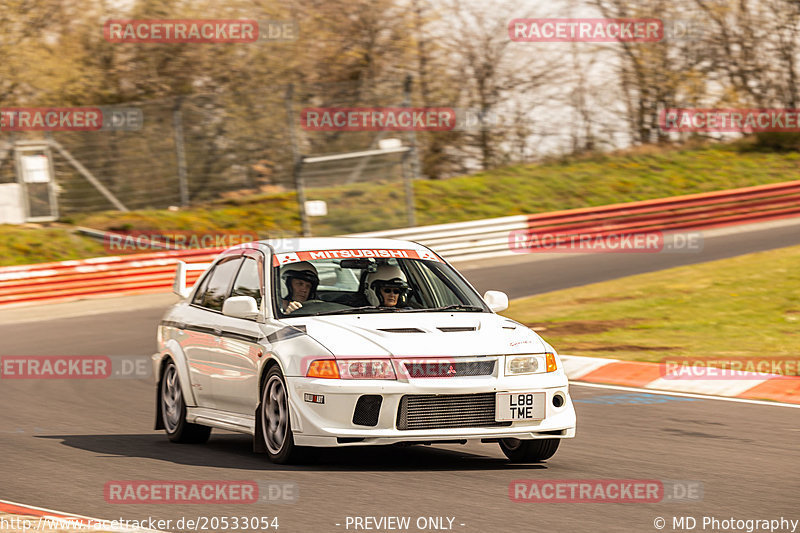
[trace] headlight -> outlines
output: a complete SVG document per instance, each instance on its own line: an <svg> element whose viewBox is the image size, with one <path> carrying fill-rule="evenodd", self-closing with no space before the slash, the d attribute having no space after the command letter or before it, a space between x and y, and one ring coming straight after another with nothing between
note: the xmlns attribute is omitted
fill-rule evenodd
<svg viewBox="0 0 800 533"><path fill-rule="evenodd" d="M383 359L369 360L371 359L357 360L316 360L311 363L307 372L306 377L338 379L396 379L396 375L391 360Z"/></svg>
<svg viewBox="0 0 800 533"><path fill-rule="evenodd" d="M349 360L337 361L338 368L342 379L397 379L391 360L380 359L382 360Z"/></svg>
<svg viewBox="0 0 800 533"><path fill-rule="evenodd" d="M551 372L556 371L557 367L554 353L545 353L543 354L505 355L505 374L510 375L531 374Z"/></svg>

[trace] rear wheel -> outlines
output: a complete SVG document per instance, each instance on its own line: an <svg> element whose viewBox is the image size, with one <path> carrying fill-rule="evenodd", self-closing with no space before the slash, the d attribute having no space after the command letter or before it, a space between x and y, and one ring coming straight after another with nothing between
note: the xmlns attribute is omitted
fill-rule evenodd
<svg viewBox="0 0 800 533"><path fill-rule="evenodd" d="M271 461L278 464L286 464L297 461L301 449L295 446L291 429L288 394L284 379L278 366L273 366L267 373L262 394L260 414L263 441L268 455Z"/></svg>
<svg viewBox="0 0 800 533"><path fill-rule="evenodd" d="M539 439L531 440L509 439L501 439L500 446L503 452L511 462L530 463L543 461L553 456L557 450L561 439Z"/></svg>
<svg viewBox="0 0 800 533"><path fill-rule="evenodd" d="M181 443L204 443L209 439L211 431L210 427L190 423L186 422L186 406L182 395L182 391L177 369L173 361L169 361L165 368L161 383L161 396L160 401L165 431L170 441Z"/></svg>

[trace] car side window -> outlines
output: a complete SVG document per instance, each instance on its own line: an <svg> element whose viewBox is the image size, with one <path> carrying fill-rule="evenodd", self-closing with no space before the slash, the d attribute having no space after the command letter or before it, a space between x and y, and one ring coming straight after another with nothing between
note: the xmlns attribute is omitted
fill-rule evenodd
<svg viewBox="0 0 800 533"><path fill-rule="evenodd" d="M221 311L224 300L227 298L233 279L239 269L242 260L243 259L239 256L224 259L217 264L211 275L204 292L198 291L198 294L193 303L210 310Z"/></svg>
<svg viewBox="0 0 800 533"><path fill-rule="evenodd" d="M260 308L262 299L261 285L262 287L261 278L259 274L259 262L254 258L246 257L238 274L230 297L237 296L249 296L255 299Z"/></svg>
<svg viewBox="0 0 800 533"><path fill-rule="evenodd" d="M208 285L211 278L213 274L213 269L207 273L202 280L200 285L197 290L192 300L192 304L197 305L201 305L202 299L203 299Z"/></svg>

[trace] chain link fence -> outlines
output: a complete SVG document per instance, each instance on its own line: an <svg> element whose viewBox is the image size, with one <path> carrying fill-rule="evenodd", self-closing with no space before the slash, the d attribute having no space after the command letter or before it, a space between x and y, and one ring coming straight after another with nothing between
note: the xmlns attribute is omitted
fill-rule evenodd
<svg viewBox="0 0 800 533"><path fill-rule="evenodd" d="M282 95L266 90L263 94L204 95L124 105L139 108L143 115L143 126L137 131L89 132L54 132L53 137L128 209L162 209L171 206L185 207L222 198L232 191L248 190L255 192L269 185L288 186L291 173L291 152L285 132L286 120ZM55 164L61 211L66 214L116 208L63 157L56 157Z"/></svg>
<svg viewBox="0 0 800 533"><path fill-rule="evenodd" d="M327 215L320 217L308 217L304 222L304 234L331 234L335 228L346 233L405 226L410 222L404 182L413 178L411 168L413 153L373 154L350 158L315 161L314 156L357 153L379 149L382 141L393 139L409 146L415 141L402 132L384 131L320 131L309 127L299 120L304 108L375 108L398 107L408 104L409 96L405 80L401 78L367 86L359 86L354 83L300 87L290 91L287 102L292 124L296 125L298 156L310 156L296 169L295 178L303 200L327 202Z"/></svg>
<svg viewBox="0 0 800 533"><path fill-rule="evenodd" d="M327 201L328 215L313 219L315 234L326 233L326 226L361 231L403 226L409 222L406 180L418 174L416 153L375 154L370 156L296 165L304 157L377 150L384 140L409 146L416 141L410 133L387 131L318 131L301 124L300 116L305 108L399 107L410 103L408 79L402 78L368 84L357 81L332 84L282 85L251 93L197 95L119 105L140 110L143 120L140 128L133 131L71 131L3 133L6 150L21 139L37 139L57 144L64 150L51 150L59 215L119 209L139 210L189 207L226 198L296 191L302 185L305 199ZM0 183L16 181L13 157L0 158Z"/></svg>

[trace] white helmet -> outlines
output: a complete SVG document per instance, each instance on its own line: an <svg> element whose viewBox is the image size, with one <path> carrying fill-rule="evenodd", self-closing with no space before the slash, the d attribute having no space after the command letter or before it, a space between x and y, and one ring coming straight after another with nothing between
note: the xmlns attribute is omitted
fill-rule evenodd
<svg viewBox="0 0 800 533"><path fill-rule="evenodd" d="M380 287L385 286L395 287L401 290L400 297L398 300L398 304L404 303L405 297L409 289L405 275L399 266L393 265L380 265L375 272L369 272L366 277L365 284L365 295L370 304L375 306L384 305L380 294Z"/></svg>
<svg viewBox="0 0 800 533"><path fill-rule="evenodd" d="M292 263L286 266L281 274L281 276L284 280L288 293L287 298L291 301L293 298L291 282L292 277L304 280L312 284L309 294L309 299L314 299L316 296L316 290L319 283L319 277L316 269L309 261L299 261L301 262Z"/></svg>

